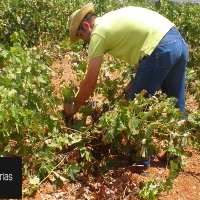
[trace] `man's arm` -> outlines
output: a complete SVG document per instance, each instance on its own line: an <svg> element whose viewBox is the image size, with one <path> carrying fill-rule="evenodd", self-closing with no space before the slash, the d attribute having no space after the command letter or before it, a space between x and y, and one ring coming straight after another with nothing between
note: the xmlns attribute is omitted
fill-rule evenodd
<svg viewBox="0 0 200 200"><path fill-rule="evenodd" d="M64 104L64 108L65 112L67 115L71 115L78 111L81 106L90 96L93 92L95 88L97 81L101 65L102 60L102 56L97 57L93 58L89 61L87 73L84 79L81 84L80 89L76 97L76 99L74 103L74 105L72 108L72 104Z"/></svg>

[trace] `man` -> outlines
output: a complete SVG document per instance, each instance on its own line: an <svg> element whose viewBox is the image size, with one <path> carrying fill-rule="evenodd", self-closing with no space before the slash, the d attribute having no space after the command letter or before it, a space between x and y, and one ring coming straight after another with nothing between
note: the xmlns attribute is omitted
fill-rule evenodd
<svg viewBox="0 0 200 200"><path fill-rule="evenodd" d="M70 16L69 25L69 34L72 42L76 42L80 39L89 44L88 51L89 63L87 73L81 85L75 101L73 104L65 104L64 107L66 115L71 115L75 113L94 91L101 65L103 54L107 53L132 65L137 66L137 70L135 78L124 88L126 92L130 92L130 99L134 99L135 95L143 90L147 91L146 96L153 95L160 87L163 93L166 93L168 97L176 97L178 101L175 107L180 108L184 116L185 110L185 72L188 55L188 46L185 42L172 22L155 12L144 8L131 6L110 12L100 17L94 14L94 5L90 3L76 11ZM148 168L150 164L150 159L138 163Z"/></svg>

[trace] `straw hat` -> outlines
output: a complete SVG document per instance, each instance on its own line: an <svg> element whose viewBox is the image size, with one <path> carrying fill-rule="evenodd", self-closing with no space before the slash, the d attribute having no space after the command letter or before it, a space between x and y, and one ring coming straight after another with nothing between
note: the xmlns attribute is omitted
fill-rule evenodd
<svg viewBox="0 0 200 200"><path fill-rule="evenodd" d="M87 4L80 9L72 13L69 20L69 32L70 40L73 42L77 42L79 38L76 35L78 28L81 22L87 13L88 14L90 12L94 13L94 7L93 3L89 3Z"/></svg>

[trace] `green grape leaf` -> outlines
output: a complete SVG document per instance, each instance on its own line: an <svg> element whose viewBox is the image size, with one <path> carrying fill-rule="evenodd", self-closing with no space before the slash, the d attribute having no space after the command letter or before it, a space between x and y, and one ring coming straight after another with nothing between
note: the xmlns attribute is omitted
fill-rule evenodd
<svg viewBox="0 0 200 200"><path fill-rule="evenodd" d="M73 180L75 180L78 172L80 172L80 168L74 165L71 165L68 169L68 176Z"/></svg>
<svg viewBox="0 0 200 200"><path fill-rule="evenodd" d="M75 96L73 91L69 88L65 87L62 91L62 95L64 96L64 103L73 103L75 100Z"/></svg>

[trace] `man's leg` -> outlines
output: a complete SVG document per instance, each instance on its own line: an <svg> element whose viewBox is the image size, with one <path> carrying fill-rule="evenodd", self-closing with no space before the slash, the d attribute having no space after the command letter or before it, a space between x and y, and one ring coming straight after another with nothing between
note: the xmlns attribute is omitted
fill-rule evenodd
<svg viewBox="0 0 200 200"><path fill-rule="evenodd" d="M163 92L169 96L167 97L175 96L178 100L177 107L179 107L183 113L185 110L185 70L188 54L188 49L187 45L182 38L175 27L168 32L151 55L147 57L143 58L139 64L137 72L133 82L130 97L130 99L134 99L136 94L140 93L143 89L147 91L146 98L150 95L154 95L157 90L161 87ZM150 166L150 159L142 160L140 162L135 162L140 164L144 163L146 166L148 161Z"/></svg>
<svg viewBox="0 0 200 200"><path fill-rule="evenodd" d="M177 101L176 107L180 109L183 113L185 117L185 75L186 67L188 56L188 46L179 34L177 33L179 40L180 45L178 50L182 53L178 61L170 71L163 82L161 86L162 92L166 94L167 94L168 97L173 97L177 98L178 102Z"/></svg>

